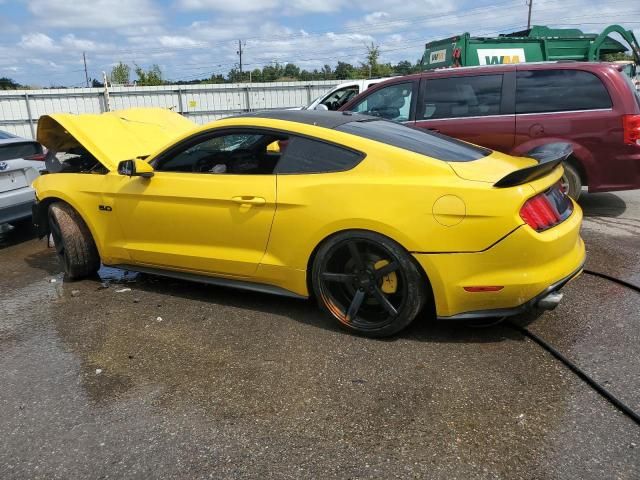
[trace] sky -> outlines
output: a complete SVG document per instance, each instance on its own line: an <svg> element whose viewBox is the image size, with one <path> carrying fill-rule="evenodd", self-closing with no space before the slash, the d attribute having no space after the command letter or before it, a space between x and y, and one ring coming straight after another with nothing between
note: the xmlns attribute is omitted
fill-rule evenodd
<svg viewBox="0 0 640 480"><path fill-rule="evenodd" d="M109 72L114 64L121 62L148 68L153 64L159 64L165 78L170 80L206 78L214 74L225 74L238 63L238 40L242 40L244 70L259 68L272 62L295 63L302 68L313 69L343 61L357 65L364 60L367 45L374 43L380 47L382 62L415 61L421 57L425 42L469 31L474 35L493 35L524 29L527 22L526 0L184 0L0 0L0 77L9 77L22 84L46 87L54 85L83 86L85 81L82 54L86 52L89 77L101 80L103 71ZM619 23L635 31L640 39L640 2L633 0L533 0L532 23L559 27L580 28L586 32L600 32L605 25Z"/></svg>

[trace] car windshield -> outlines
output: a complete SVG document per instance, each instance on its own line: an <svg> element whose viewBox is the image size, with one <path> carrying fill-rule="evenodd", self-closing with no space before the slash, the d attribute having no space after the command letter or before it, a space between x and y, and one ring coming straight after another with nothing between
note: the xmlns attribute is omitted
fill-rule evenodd
<svg viewBox="0 0 640 480"><path fill-rule="evenodd" d="M430 132L385 120L366 120L346 123L339 126L335 129L352 134L387 144L447 162L464 162L476 160L486 157L491 153L490 149L480 147L439 134Z"/></svg>

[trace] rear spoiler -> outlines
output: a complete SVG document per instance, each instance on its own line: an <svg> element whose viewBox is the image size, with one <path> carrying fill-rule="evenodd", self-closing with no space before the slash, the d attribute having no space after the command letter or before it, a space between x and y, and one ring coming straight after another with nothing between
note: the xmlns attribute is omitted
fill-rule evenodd
<svg viewBox="0 0 640 480"><path fill-rule="evenodd" d="M494 187L503 188L514 186L526 183L547 175L572 154L573 150L571 145L567 143L553 143L537 147L527 153L526 156L536 159L539 163L533 166L511 172L494 184Z"/></svg>

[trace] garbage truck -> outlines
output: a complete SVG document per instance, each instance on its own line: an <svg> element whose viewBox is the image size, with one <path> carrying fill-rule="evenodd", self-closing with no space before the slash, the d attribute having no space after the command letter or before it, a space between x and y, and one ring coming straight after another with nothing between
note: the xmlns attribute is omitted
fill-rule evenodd
<svg viewBox="0 0 640 480"><path fill-rule="evenodd" d="M426 43L421 63L424 70L465 66L548 61L601 61L606 54L615 54L631 51L632 61L625 71L632 78L637 75L640 62L640 47L632 30L628 30L619 25L610 25L598 34L585 33L578 29L555 29L538 25L526 30L500 35L496 37L473 37L468 33ZM627 45L611 37L612 32L619 34Z"/></svg>

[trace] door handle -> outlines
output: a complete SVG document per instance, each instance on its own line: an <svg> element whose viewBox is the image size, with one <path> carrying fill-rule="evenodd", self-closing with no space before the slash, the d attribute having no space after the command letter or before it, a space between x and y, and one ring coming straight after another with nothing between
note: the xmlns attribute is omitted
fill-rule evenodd
<svg viewBox="0 0 640 480"><path fill-rule="evenodd" d="M266 204L266 200L262 197L250 196L236 196L231 199L234 203L242 204L246 204L260 206Z"/></svg>
<svg viewBox="0 0 640 480"><path fill-rule="evenodd" d="M437 128L427 128L427 130L438 133L440 133L440 130Z"/></svg>

